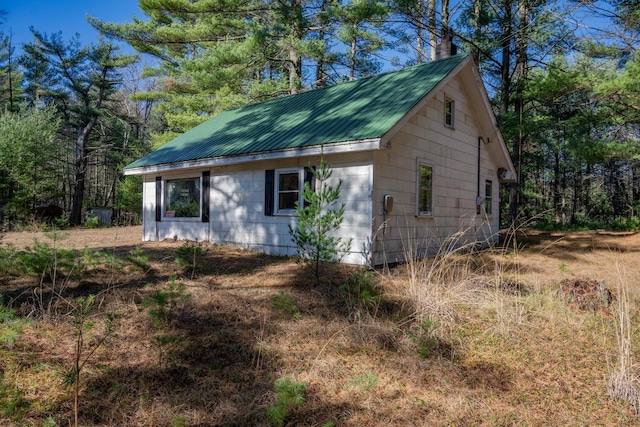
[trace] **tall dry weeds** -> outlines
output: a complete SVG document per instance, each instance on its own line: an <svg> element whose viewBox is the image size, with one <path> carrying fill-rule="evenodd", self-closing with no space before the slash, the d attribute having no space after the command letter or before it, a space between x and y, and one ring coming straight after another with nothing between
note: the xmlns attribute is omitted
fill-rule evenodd
<svg viewBox="0 0 640 427"><path fill-rule="evenodd" d="M461 309L472 306L485 308L495 316L494 332L502 336L508 336L514 327L523 323L527 314L521 298L528 288L521 280L522 270L517 235L520 230L514 226L502 236L502 244L495 245L496 236L489 231L487 236L480 240L474 225L459 228L457 232L443 239L434 238L430 240L422 241L416 238L417 232L402 237L407 281L395 287L410 312L405 321L419 327L436 322L438 338L444 338L459 325ZM430 248L430 254L423 248Z"/></svg>
<svg viewBox="0 0 640 427"><path fill-rule="evenodd" d="M608 395L614 399L621 399L629 402L635 411L636 415L640 414L640 379L634 367L634 359L632 345L632 338L633 334L632 329L630 311L630 300L627 283L624 279L624 274L619 265L616 265L618 275L617 298L617 303L615 307L616 337L618 346L617 351L617 361L612 367L607 387Z"/></svg>
<svg viewBox="0 0 640 427"><path fill-rule="evenodd" d="M457 318L457 308L460 304L472 302L476 299L480 286L486 279L478 272L478 243L467 239L472 227L467 227L440 241L433 239L424 242L417 239L415 234L408 233L403 239L403 248L406 272L408 281L402 290L403 295L411 306L411 318L419 323L427 321L436 321L442 326L453 325ZM432 256L428 256L424 248L432 248Z"/></svg>

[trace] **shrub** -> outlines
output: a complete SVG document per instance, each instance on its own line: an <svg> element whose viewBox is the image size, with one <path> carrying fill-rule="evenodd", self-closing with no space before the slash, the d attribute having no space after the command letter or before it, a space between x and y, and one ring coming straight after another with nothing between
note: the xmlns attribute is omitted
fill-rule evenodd
<svg viewBox="0 0 640 427"><path fill-rule="evenodd" d="M96 216L87 216L85 220L85 226L88 228L98 228L100 225L99 218Z"/></svg>
<svg viewBox="0 0 640 427"><path fill-rule="evenodd" d="M95 325L93 319L93 310L95 306L95 295L91 294L86 298L82 297L77 299L71 313L71 323L73 327L73 332L75 336L75 343L73 365L67 372L65 376L65 383L69 386L73 387L74 403L74 426L79 426L79 408L81 375L84 368L96 351L107 339L112 334L114 323L116 317L110 313L105 314L104 328L101 334L95 334L88 336Z"/></svg>
<svg viewBox="0 0 640 427"><path fill-rule="evenodd" d="M24 397L24 391L17 389L3 383L0 378L0 414L4 417L10 417L15 420L17 420L24 417L31 407L31 403Z"/></svg>
<svg viewBox="0 0 640 427"><path fill-rule="evenodd" d="M153 344L157 347L158 353L158 357L157 362L159 367L164 366L167 362L173 355L182 343L186 337L180 335L174 334L160 334L155 336Z"/></svg>
<svg viewBox="0 0 640 427"><path fill-rule="evenodd" d="M16 268L20 273L29 275L42 277L45 280L49 281L61 276L67 276L74 272L81 270L82 265L77 262L76 255L73 250L62 249L56 246L51 246L46 243L41 243L35 239L33 246L29 247L23 252L17 253L16 258Z"/></svg>
<svg viewBox="0 0 640 427"><path fill-rule="evenodd" d="M609 228L616 231L636 231L640 229L640 218L636 216L628 218L617 218L611 221Z"/></svg>

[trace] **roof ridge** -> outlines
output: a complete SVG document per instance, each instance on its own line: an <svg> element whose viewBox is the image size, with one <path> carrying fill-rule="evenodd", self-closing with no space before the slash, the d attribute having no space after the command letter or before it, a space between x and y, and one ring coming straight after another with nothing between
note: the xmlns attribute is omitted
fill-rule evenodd
<svg viewBox="0 0 640 427"><path fill-rule="evenodd" d="M241 105L236 107L221 111L219 115L227 111L232 111L249 107L291 98L311 93L315 93L319 91L331 90L336 88L359 83L373 79L380 78L392 74L409 71L416 68L430 66L435 66L435 64L452 60L456 60L469 55L468 53L449 56L448 57L407 66L393 70L389 70L378 74L367 76L354 80L343 81L333 85L308 89L294 94L288 94L281 96L270 98L260 101L253 102Z"/></svg>

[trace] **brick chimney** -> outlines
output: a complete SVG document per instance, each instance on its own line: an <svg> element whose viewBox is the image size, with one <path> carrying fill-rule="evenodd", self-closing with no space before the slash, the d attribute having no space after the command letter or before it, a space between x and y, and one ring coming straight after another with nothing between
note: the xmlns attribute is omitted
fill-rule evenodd
<svg viewBox="0 0 640 427"><path fill-rule="evenodd" d="M453 36L453 32L448 28L443 28L442 30L440 43L436 47L436 59L443 59L457 54L457 46L452 42Z"/></svg>

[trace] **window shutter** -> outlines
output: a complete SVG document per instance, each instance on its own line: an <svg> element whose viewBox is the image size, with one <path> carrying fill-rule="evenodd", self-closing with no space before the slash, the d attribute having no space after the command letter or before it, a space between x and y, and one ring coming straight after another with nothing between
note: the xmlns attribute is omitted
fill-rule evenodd
<svg viewBox="0 0 640 427"><path fill-rule="evenodd" d="M156 222L160 222L162 215L162 180L161 176L157 176L155 182L156 180L155 191L155 218Z"/></svg>
<svg viewBox="0 0 640 427"><path fill-rule="evenodd" d="M202 171L202 199L201 214L202 222L208 223L210 219L210 214L209 210L210 208L209 204L210 198L210 171Z"/></svg>
<svg viewBox="0 0 640 427"><path fill-rule="evenodd" d="M313 174L312 169L309 167L305 167L304 170L304 183L308 183L311 190L311 191L315 192L315 178ZM304 199L303 204L304 208L305 207L309 206L310 203Z"/></svg>
<svg viewBox="0 0 640 427"><path fill-rule="evenodd" d="M275 181L275 170L271 169L265 171L265 201L264 210L265 216L273 216L274 210L274 195L275 187L274 189Z"/></svg>

